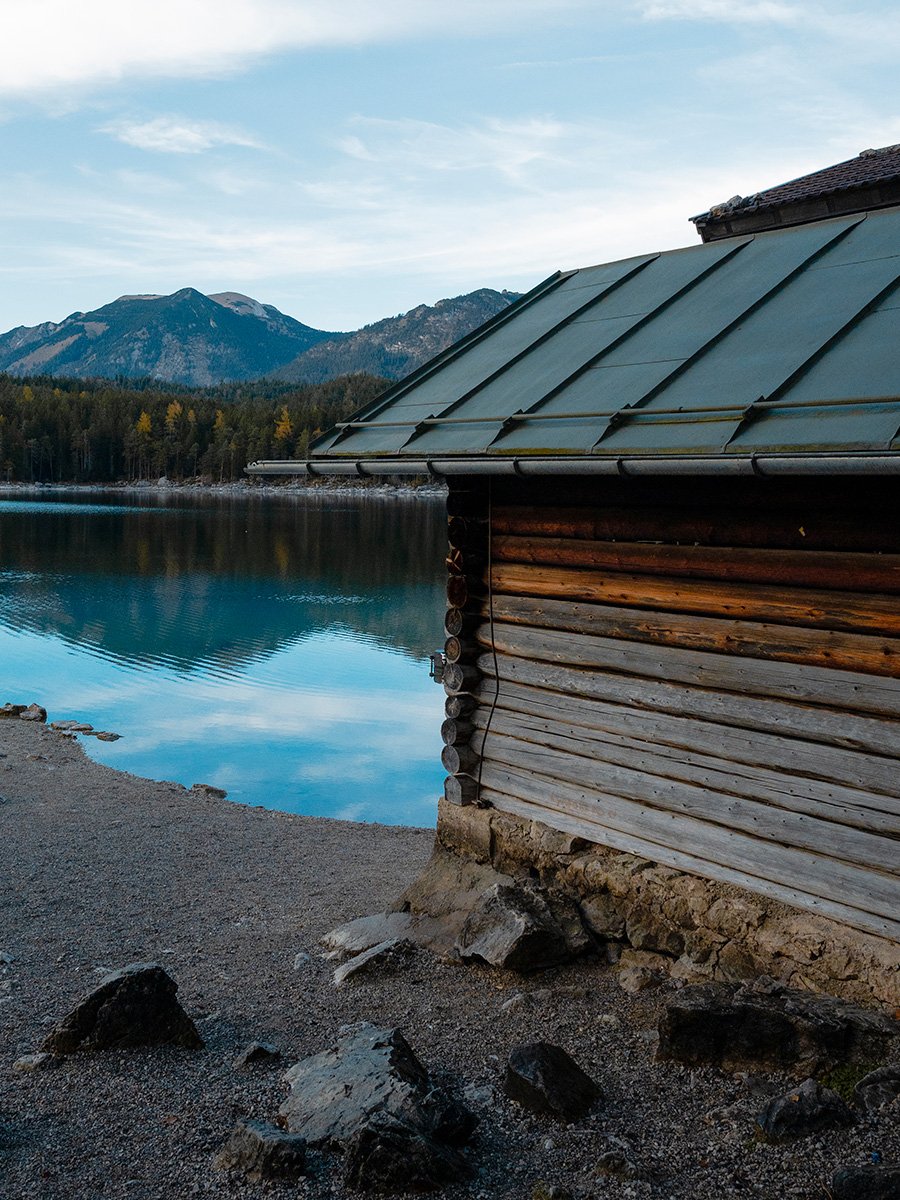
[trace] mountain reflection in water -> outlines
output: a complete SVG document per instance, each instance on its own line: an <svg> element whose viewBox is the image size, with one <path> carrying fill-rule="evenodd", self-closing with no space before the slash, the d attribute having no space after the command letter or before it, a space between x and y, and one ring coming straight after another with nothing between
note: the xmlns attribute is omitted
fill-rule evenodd
<svg viewBox="0 0 900 1200"><path fill-rule="evenodd" d="M136 773L227 787L231 799L295 811L401 823L432 824L441 779L439 729L443 693L428 678L427 657L442 641L444 510L439 500L324 497L143 497L124 504L121 497L62 497L0 502L0 700L25 698L45 704L52 718L73 716L124 734L117 744L84 739L92 756Z"/></svg>

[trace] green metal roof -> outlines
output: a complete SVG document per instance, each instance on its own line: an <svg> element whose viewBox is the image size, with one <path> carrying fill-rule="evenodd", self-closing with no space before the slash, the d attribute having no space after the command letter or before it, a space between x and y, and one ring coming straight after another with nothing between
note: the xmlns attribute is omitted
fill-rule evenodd
<svg viewBox="0 0 900 1200"><path fill-rule="evenodd" d="M504 470L514 460L521 471L569 466L652 460L689 465L771 457L789 460L850 455L872 456L889 471L900 458L900 209L895 208L710 243L554 275L513 305L315 442L309 469L323 473L344 463L364 473L426 466L440 473L473 468Z"/></svg>

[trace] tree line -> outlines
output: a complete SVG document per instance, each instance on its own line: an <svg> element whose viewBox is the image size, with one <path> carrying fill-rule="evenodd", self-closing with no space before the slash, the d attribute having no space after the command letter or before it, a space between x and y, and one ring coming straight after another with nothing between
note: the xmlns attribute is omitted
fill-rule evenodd
<svg viewBox="0 0 900 1200"><path fill-rule="evenodd" d="M211 483L239 479L250 460L304 458L314 437L369 402L391 382L368 374L355 373L316 385L263 383L223 384L212 388L192 389L150 380L71 380L42 377L19 378L0 374L0 480L10 482L132 482L165 476L176 481L197 477Z"/></svg>

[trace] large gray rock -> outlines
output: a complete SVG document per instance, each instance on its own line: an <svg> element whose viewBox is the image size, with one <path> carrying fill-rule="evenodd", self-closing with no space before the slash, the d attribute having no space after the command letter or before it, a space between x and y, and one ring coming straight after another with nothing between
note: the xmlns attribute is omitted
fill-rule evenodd
<svg viewBox="0 0 900 1200"><path fill-rule="evenodd" d="M303 1174L305 1169L306 1145L303 1137L282 1130L264 1121L249 1120L240 1123L232 1132L227 1141L214 1160L214 1166L222 1170L239 1171L252 1180L295 1178Z"/></svg>
<svg viewBox="0 0 900 1200"><path fill-rule="evenodd" d="M350 1138L345 1150L345 1182L352 1188L387 1194L430 1191L469 1180L475 1175L475 1171L459 1151L441 1143L432 1136L385 1114L376 1114Z"/></svg>
<svg viewBox="0 0 900 1200"><path fill-rule="evenodd" d="M779 1143L813 1135L829 1129L847 1127L855 1123L855 1116L838 1094L824 1087L811 1078L804 1081L798 1088L773 1099L756 1118L757 1133L760 1139L772 1143Z"/></svg>
<svg viewBox="0 0 900 1200"><path fill-rule="evenodd" d="M131 964L105 977L97 988L78 1004L74 1010L48 1034L41 1048L49 1054L64 1055L80 1050L98 1050L145 1045L173 1044L188 1048L202 1048L203 1042L195 1026L176 999L177 984L158 964Z"/></svg>
<svg viewBox="0 0 900 1200"><path fill-rule="evenodd" d="M509 1057L503 1088L510 1098L532 1111L550 1115L569 1122L580 1120L601 1097L601 1089L574 1061L564 1049L545 1042L536 1042L515 1047Z"/></svg>
<svg viewBox="0 0 900 1200"><path fill-rule="evenodd" d="M896 1104L900 1107L900 1061L879 1068L863 1077L857 1084L854 1090L854 1098L856 1105L869 1114L889 1105Z"/></svg>
<svg viewBox="0 0 900 1200"><path fill-rule="evenodd" d="M845 1166L838 1169L832 1177L830 1194L833 1200L897 1200L900 1195L900 1164L869 1164L861 1166Z"/></svg>
<svg viewBox="0 0 900 1200"><path fill-rule="evenodd" d="M833 998L759 981L754 985L712 983L686 987L670 998L659 1024L660 1039L657 1057L697 1066L709 1064L729 1069L795 1070L809 1075L848 1062L864 1062L888 1056L898 1043L898 1024L886 1016Z"/></svg>
<svg viewBox="0 0 900 1200"><path fill-rule="evenodd" d="M46 709L36 703L32 703L20 711L18 715L20 720L40 722L46 722L47 716Z"/></svg>
<svg viewBox="0 0 900 1200"><path fill-rule="evenodd" d="M462 959L479 959L491 965L525 973L545 969L571 960L587 944L576 949L571 945L571 934L556 917L543 893L535 889L514 883L493 885L481 898L465 922L455 947Z"/></svg>
<svg viewBox="0 0 900 1200"><path fill-rule="evenodd" d="M385 1114L445 1143L462 1144L475 1128L476 1117L441 1090L433 1087L426 1071L399 1030L360 1023L345 1028L334 1045L326 1051L295 1064L283 1077L292 1090L279 1111L287 1128L302 1135L310 1145L341 1149L376 1114Z"/></svg>

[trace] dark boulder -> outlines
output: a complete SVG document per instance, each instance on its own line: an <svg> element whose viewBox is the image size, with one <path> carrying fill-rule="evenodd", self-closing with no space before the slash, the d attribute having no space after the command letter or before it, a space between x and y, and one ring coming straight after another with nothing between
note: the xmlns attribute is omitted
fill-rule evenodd
<svg viewBox="0 0 900 1200"><path fill-rule="evenodd" d="M213 1162L218 1169L241 1172L251 1180L294 1178L303 1174L305 1169L306 1145L302 1136L286 1132L267 1122L254 1120L241 1122L233 1131Z"/></svg>
<svg viewBox="0 0 900 1200"><path fill-rule="evenodd" d="M895 1062L874 1070L862 1078L857 1084L854 1090L854 1100L858 1107L868 1113L873 1113L884 1107L900 1102L900 1063Z"/></svg>
<svg viewBox="0 0 900 1200"><path fill-rule="evenodd" d="M532 1111L550 1115L569 1122L580 1120L601 1097L601 1089L574 1061L562 1048L543 1042L520 1045L510 1053L504 1083L504 1090L510 1098Z"/></svg>
<svg viewBox="0 0 900 1200"><path fill-rule="evenodd" d="M897 1200L900 1195L900 1164L869 1164L861 1166L845 1166L838 1169L832 1177L830 1194L833 1200Z"/></svg>
<svg viewBox="0 0 900 1200"><path fill-rule="evenodd" d="M202 1048L203 1042L195 1026L176 999L177 983L157 964L131 964L109 975L61 1022L49 1033L40 1049L50 1054L65 1055L80 1050L99 1050L147 1045L173 1044L192 1049Z"/></svg>
<svg viewBox="0 0 900 1200"><path fill-rule="evenodd" d="M372 1116L348 1141L345 1152L345 1183L352 1188L385 1194L433 1191L445 1186L467 1182L476 1172L459 1151L438 1141L435 1137L405 1122L383 1113Z"/></svg>
<svg viewBox="0 0 900 1200"><path fill-rule="evenodd" d="M849 1127L856 1119L850 1109L837 1093L823 1087L815 1079L807 1079L798 1088L773 1099L756 1118L757 1135L761 1140L772 1143L779 1143L813 1135L829 1129Z"/></svg>
<svg viewBox="0 0 900 1200"><path fill-rule="evenodd" d="M660 1060L672 1060L695 1066L714 1065L729 1069L795 1070L809 1075L848 1062L858 1062L889 1055L898 1040L898 1024L886 1016L828 996L790 989L763 980L751 985L712 983L686 987L670 998L659 1024L660 1039L657 1056Z"/></svg>

